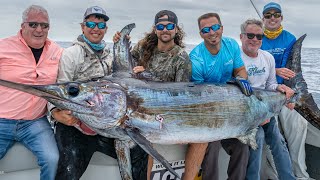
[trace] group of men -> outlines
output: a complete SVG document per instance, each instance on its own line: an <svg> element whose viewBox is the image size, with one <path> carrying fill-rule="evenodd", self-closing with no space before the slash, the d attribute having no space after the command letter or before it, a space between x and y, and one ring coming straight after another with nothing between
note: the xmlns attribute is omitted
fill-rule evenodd
<svg viewBox="0 0 320 180"><path fill-rule="evenodd" d="M295 37L287 31L283 30L281 23L283 19L282 10L279 4L272 2L263 7L263 21L252 19L245 21L241 26L240 40L243 44L241 49L234 39L222 36L223 32L223 26L218 13L208 13L198 17L199 34L204 41L194 48L189 55L184 49L183 39L185 34L178 24L178 18L174 12L167 10L162 10L156 14L152 30L132 48L132 54L135 66L132 71L137 74L144 72L151 73L154 81L182 82L188 81L225 83L234 77L245 95L249 96L253 93L251 87L282 91L288 99L294 94L293 90L282 84L284 79L288 79L296 76L293 72L285 67L288 56L295 41ZM97 6L90 7L85 11L81 28L82 32L69 48L63 49L47 38L50 25L48 12L42 6L32 5L23 12L21 27L17 35L0 40L0 79L21 83L42 85L60 82L94 80L112 74L112 55L103 39L108 29L107 22L109 18L105 10ZM70 110L55 107L41 98L0 86L0 105L0 159L4 156L8 150L17 141L22 143L38 157L38 164L41 168L40 179L46 180L79 179L85 171L94 152L98 151L117 159L113 139L100 136L72 115ZM283 110L280 120L285 129L284 133L288 142L291 158L284 140L277 126L277 118L272 118L259 126L257 137L258 149L254 150L236 139L228 139L214 142L198 144L190 144L187 151L185 172L183 180L193 179L202 165L203 180L219 179L218 153L222 146L231 157L229 162L228 173L229 179L259 179L262 149L264 140L270 147L275 163L279 179L308 178L305 165L300 156L304 154L304 139L298 139L292 136L293 124L299 123L294 120L287 120L288 114L292 114L293 105L288 103L287 108ZM135 146L130 151L132 163L132 177L137 180L148 179L150 175L150 165L153 161L139 146ZM46 116L47 111L51 120L56 122L54 133ZM120 35L118 31L113 38L114 42L118 41ZM305 124L305 134L307 124L305 120L300 118L299 124ZM292 168L291 160L300 163Z"/></svg>

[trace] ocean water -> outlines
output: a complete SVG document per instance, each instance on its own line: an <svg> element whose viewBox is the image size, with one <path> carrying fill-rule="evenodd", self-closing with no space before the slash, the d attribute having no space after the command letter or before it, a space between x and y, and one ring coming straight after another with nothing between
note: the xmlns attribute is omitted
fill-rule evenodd
<svg viewBox="0 0 320 180"><path fill-rule="evenodd" d="M302 72L305 80L306 80L308 87L309 93L312 93L314 99L318 105L319 108L320 106L320 55L320 48L302 48L302 55L301 59L302 67ZM59 45L65 48L71 46L72 42L58 42ZM186 51L189 52L193 49L195 45L190 44L186 44ZM111 43L107 43L108 47L112 48L113 44Z"/></svg>

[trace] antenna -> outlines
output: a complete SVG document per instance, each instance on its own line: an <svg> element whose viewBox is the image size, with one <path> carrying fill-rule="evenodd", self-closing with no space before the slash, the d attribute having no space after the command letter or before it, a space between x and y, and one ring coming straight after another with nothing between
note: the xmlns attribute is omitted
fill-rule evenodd
<svg viewBox="0 0 320 180"><path fill-rule="evenodd" d="M262 18L259 11L258 10L252 0L250 0L251 3L257 13L260 18L261 20Z"/></svg>

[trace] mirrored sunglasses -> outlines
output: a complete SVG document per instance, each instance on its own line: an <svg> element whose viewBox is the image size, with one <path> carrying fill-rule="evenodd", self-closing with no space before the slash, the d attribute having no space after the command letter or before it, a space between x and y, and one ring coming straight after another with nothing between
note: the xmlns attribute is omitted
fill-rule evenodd
<svg viewBox="0 0 320 180"><path fill-rule="evenodd" d="M271 14L272 13L268 13L264 14L264 18L267 19L271 19L273 15L275 19L276 18L277 18L281 17L281 13L279 12L278 12Z"/></svg>
<svg viewBox="0 0 320 180"><path fill-rule="evenodd" d="M205 27L201 29L201 31L204 35L205 34L210 32L210 28L211 29L215 32L219 30L221 27L221 25L219 24L215 24L210 27Z"/></svg>
<svg viewBox="0 0 320 180"><path fill-rule="evenodd" d="M24 23L28 23L29 27L33 28L37 28L38 26L39 24L41 28L41 29L45 29L49 28L49 23L40 22L42 23L36 22L26 22Z"/></svg>
<svg viewBox="0 0 320 180"><path fill-rule="evenodd" d="M156 29L160 31L164 30L165 27L167 30L173 30L175 28L175 24L170 23L166 25L161 24L157 24L156 27Z"/></svg>
<svg viewBox="0 0 320 180"><path fill-rule="evenodd" d="M262 40L262 39L264 35L262 34L247 33L246 33L242 33L246 35L248 39L254 39L255 36L257 40Z"/></svg>
<svg viewBox="0 0 320 180"><path fill-rule="evenodd" d="M83 23L87 26L86 27L93 29L97 26L99 30L100 29L105 29L106 27L106 23L104 22L100 22L98 23L94 22L88 21Z"/></svg>

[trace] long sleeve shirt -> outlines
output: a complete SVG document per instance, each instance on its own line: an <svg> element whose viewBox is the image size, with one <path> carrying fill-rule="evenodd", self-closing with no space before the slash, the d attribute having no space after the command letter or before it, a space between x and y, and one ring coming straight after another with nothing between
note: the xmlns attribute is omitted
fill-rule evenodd
<svg viewBox="0 0 320 180"><path fill-rule="evenodd" d="M51 40L47 39L45 43L44 48L38 63L36 63L34 56L30 48L21 36L21 31L19 31L17 35L0 40L0 79L6 80L22 84L39 85L44 85L56 83L59 62L63 49ZM47 101L44 99L33 95L6 87L0 86L0 118L23 120L31 120L36 119L45 115Z"/></svg>
<svg viewBox="0 0 320 180"><path fill-rule="evenodd" d="M289 32L285 30L282 31L282 32L277 38L273 39L268 39L265 35L264 38L263 36L261 49L267 51L272 54L275 60L275 67L277 68L281 68L285 67L290 54L293 46L296 40L295 36L293 35ZM283 84L283 80L280 76L276 76L278 84Z"/></svg>
<svg viewBox="0 0 320 180"><path fill-rule="evenodd" d="M249 80L251 86L257 88L262 89L275 90L278 86L276 79L275 65L275 61L272 55L266 51L259 49L258 52L258 56L254 58L248 56L242 51L241 50L241 55L245 65L248 76L248 80Z"/></svg>

